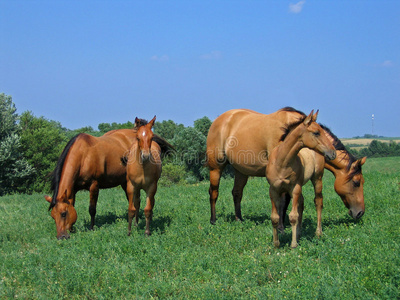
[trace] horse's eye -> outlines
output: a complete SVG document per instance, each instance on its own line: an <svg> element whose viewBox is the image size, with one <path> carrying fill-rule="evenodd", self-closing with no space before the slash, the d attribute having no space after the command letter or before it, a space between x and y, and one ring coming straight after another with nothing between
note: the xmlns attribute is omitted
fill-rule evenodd
<svg viewBox="0 0 400 300"><path fill-rule="evenodd" d="M61 217L65 218L67 214L66 210L65 212L63 212L61 213Z"/></svg>
<svg viewBox="0 0 400 300"><path fill-rule="evenodd" d="M360 181L353 181L353 186L356 187L360 187Z"/></svg>
<svg viewBox="0 0 400 300"><path fill-rule="evenodd" d="M321 136L320 135L320 132L318 131L316 132L314 132L313 135L317 137Z"/></svg>

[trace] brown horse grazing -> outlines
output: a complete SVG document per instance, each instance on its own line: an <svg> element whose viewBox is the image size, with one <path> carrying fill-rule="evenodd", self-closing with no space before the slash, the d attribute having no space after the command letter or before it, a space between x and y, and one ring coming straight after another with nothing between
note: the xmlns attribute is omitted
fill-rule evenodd
<svg viewBox="0 0 400 300"><path fill-rule="evenodd" d="M349 153L339 139L326 127L321 125L326 136L334 146L336 150L336 158L330 161L326 160L319 154L306 148L302 149L299 154L303 161L307 161L308 176L310 177L314 187L315 196L314 201L317 213L317 223L316 236L322 236L322 211L323 207L322 184L323 168L327 169L332 172L335 177L334 187L336 192L341 198L346 207L349 209L349 215L355 219L359 219L363 216L365 209L363 189L364 179L362 173L361 166L366 162L366 157L356 159L353 155Z"/></svg>
<svg viewBox="0 0 400 300"><path fill-rule="evenodd" d="M146 220L146 225L145 234L150 236L150 225L152 218L155 201L154 197L157 190L157 183L160 177L162 168L161 161L161 149L159 145L154 139L154 135L151 129L153 127L156 117L154 117L151 121L144 125L139 124L139 119L136 118L135 122L137 127L137 139L134 141L126 158L127 168L127 187L126 191L129 202L128 215L128 235L131 234L132 221L135 217L135 226L137 226L139 218L140 200L140 190L142 189L147 193L146 206L144 209L144 213Z"/></svg>
<svg viewBox="0 0 400 300"><path fill-rule="evenodd" d="M212 124L209 130L207 141L207 164L210 170L210 187L209 191L210 197L211 216L210 220L211 224L215 224L216 219L215 206L218 196L218 192L221 175L223 170L227 164L231 164L235 170L235 176L234 187L232 192L234 201L236 219L242 221L241 209L240 205L243 193L243 189L247 182L249 176L265 177L269 154L278 143L285 132L283 128L290 124L297 122L303 118L302 113L298 112L291 108L286 108L268 115L245 109L236 109L228 111L219 116Z"/></svg>
<svg viewBox="0 0 400 300"><path fill-rule="evenodd" d="M290 107L286 107L272 114L266 115L249 110L240 109L227 111L216 119L210 128L207 140L207 158L210 171L210 189L211 223L215 224L215 206L218 195L218 190L221 173L227 164L231 163L235 170L235 179L232 193L235 206L235 215L237 220L242 220L241 209L241 202L243 191L249 176L264 176L269 154L278 143L284 132L282 128L298 121L306 115ZM335 183L335 189L343 201L352 217L359 218L364 214L364 203L363 188L364 180L360 167L365 163L366 157L357 160L348 152L338 138L326 128L322 126L328 138L336 148L336 160L327 161L314 151L305 148L300 151L301 155L314 159L314 164L307 167L307 173L313 183L315 191L315 203L318 215L317 230L317 235L321 235L321 217L323 205L322 196L322 183L323 167L331 171L336 178ZM252 164L245 164L251 162Z"/></svg>
<svg viewBox="0 0 400 300"><path fill-rule="evenodd" d="M280 224L281 212L287 203L287 194L293 199L292 210L289 215L289 219L292 226L292 239L291 248L297 247L297 243L300 236L302 217L304 206L304 199L302 193L302 186L309 180L305 176L306 164L299 155L300 150L306 147L319 153L329 160L335 159L336 155L335 149L324 133L322 128L316 122L318 111L315 115L312 111L304 120L289 126L286 134L282 137L282 141L273 149L269 157L269 163L265 174L270 185L269 192L272 204L271 219L273 227L273 241L275 246L279 247L278 230L278 225Z"/></svg>
<svg viewBox="0 0 400 300"><path fill-rule="evenodd" d="M76 193L80 190L85 189L90 191L90 199L89 212L91 216L91 222L90 229L94 226L99 189L110 188L120 185L126 191L126 169L121 160L136 137L136 131L128 129L112 130L100 137L96 137L83 133L79 134L70 140L64 149L58 161L53 175L52 182L53 197L45 196L45 199L50 203L51 215L56 223L58 239L69 238L68 232L77 219L77 214L74 206Z"/></svg>
<svg viewBox="0 0 400 300"><path fill-rule="evenodd" d="M78 191L85 189L90 191L90 199L89 212L91 216L91 222L90 229L93 229L95 222L96 206L100 189L115 187L119 185L126 191L127 182L126 165L122 158L126 156L132 144L136 141L137 135L137 129L122 129L111 131L100 137L96 137L83 133L76 136L70 140L64 149L58 161L53 175L52 182L53 197L45 196L45 199L50 203L51 215L56 222L57 234L57 239L70 238L68 232L77 219L77 214L74 207L75 201L75 196ZM154 138L161 146L163 153L168 151L172 147L164 140L155 134ZM136 121L136 126L148 123L143 120Z"/></svg>

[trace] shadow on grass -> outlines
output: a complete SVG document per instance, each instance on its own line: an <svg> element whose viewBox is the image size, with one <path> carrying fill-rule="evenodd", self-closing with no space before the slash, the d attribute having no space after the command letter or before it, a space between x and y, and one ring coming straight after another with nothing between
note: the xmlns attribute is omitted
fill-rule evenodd
<svg viewBox="0 0 400 300"><path fill-rule="evenodd" d="M114 213L109 213L101 215L97 214L95 220L95 226L99 227L99 228L105 225L110 225L115 224L117 220L121 219L125 220L128 226L128 213L118 215ZM150 226L151 231L155 231L157 230L164 234L167 227L171 224L172 218L168 216L167 217L163 216L157 216L153 215L153 219ZM146 222L143 211L142 209L139 213L139 221L138 228L144 231ZM84 226L89 230L90 226L90 221L86 221Z"/></svg>
<svg viewBox="0 0 400 300"><path fill-rule="evenodd" d="M316 236L317 222L316 217L308 216L303 218L300 242L301 244L301 240L305 240L312 241ZM322 229L327 228L334 226L339 226L343 225L348 226L355 224L361 224L363 223L362 219L358 220L355 220L347 216L340 217L342 218L331 219L327 218L322 220ZM259 214L254 214L247 216L243 216L244 222L253 222L256 226L266 224L271 226L270 215L265 213ZM291 227L288 215L286 215L284 222L285 232L279 235L281 246L290 246L292 238ZM234 213L229 213L225 214L221 214L217 217L225 222L232 223L237 222Z"/></svg>

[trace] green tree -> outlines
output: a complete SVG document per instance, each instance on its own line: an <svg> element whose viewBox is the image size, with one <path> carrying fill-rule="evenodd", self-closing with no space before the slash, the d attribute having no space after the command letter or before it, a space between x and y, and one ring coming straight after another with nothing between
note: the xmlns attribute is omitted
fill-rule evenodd
<svg viewBox="0 0 400 300"><path fill-rule="evenodd" d="M20 116L21 138L22 149L25 157L31 165L35 168L35 172L26 183L26 188L27 192L35 191L39 192L49 187L49 175L54 169L60 154L67 141L64 131L60 123L48 120L43 117L36 117L30 112L25 112Z"/></svg>
<svg viewBox="0 0 400 300"><path fill-rule="evenodd" d="M206 116L203 117L203 118L195 120L194 123L194 128L200 132L206 137L207 137L209 129L212 124L212 121Z"/></svg>
<svg viewBox="0 0 400 300"><path fill-rule="evenodd" d="M0 195L21 191L21 187L26 179L33 173L34 169L22 155L21 143L19 134L18 117L15 105L12 101L12 97L2 93L0 96Z"/></svg>
<svg viewBox="0 0 400 300"><path fill-rule="evenodd" d="M129 121L125 123L118 123L114 122L110 124L111 123L100 123L98 126L98 130L99 130L101 134L103 134L107 132L112 130L123 129L132 129L134 128L134 124L131 122Z"/></svg>
<svg viewBox="0 0 400 300"><path fill-rule="evenodd" d="M178 165L180 163L184 165L186 170L189 174L188 175L198 180L202 180L207 178L207 171L204 165L205 164L206 144L206 137L200 132L192 127L187 127L176 135L172 142L177 151L177 156L175 157L175 161ZM189 181L193 181L191 178Z"/></svg>
<svg viewBox="0 0 400 300"><path fill-rule="evenodd" d="M180 132L185 129L184 125L182 124L178 124L171 120L165 121L165 120L161 122L156 122L154 126L154 133L158 134L160 136L169 141L172 141L175 136Z"/></svg>

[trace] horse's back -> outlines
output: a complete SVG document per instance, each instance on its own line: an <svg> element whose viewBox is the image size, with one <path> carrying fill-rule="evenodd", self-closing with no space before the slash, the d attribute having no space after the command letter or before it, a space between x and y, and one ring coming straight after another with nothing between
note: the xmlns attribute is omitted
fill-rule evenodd
<svg viewBox="0 0 400 300"><path fill-rule="evenodd" d="M99 183L100 188L106 188L119 185L125 181L126 175L126 169L121 160L126 154L135 137L134 131L122 129L109 132L100 137L96 137L83 133L79 135L72 149L72 153L71 158L75 160L75 168L79 170L78 182L82 182L83 187L84 186L95 180Z"/></svg>
<svg viewBox="0 0 400 300"><path fill-rule="evenodd" d="M269 154L278 143L284 132L284 128L287 124L295 122L299 119L299 114L285 111L278 111L267 115L247 109L234 109L226 112L221 115L215 120L210 128L207 140L207 149L208 163L211 168L215 168L220 165L219 161L227 162L228 161L233 165L235 169L249 176L265 176L265 170Z"/></svg>

